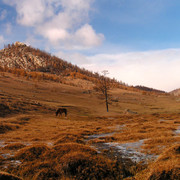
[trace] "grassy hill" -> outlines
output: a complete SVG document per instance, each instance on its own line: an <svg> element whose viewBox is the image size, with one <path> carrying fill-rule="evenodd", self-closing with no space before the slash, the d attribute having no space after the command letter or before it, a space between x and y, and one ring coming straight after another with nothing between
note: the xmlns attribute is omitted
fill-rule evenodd
<svg viewBox="0 0 180 180"><path fill-rule="evenodd" d="M40 71L38 66L34 66L35 69L25 69L20 66L16 67L8 65L4 66L6 50L2 50L1 58L0 85L0 170L2 175L6 172L25 179L115 179L180 179L180 155L179 146L180 138L179 134L180 120L180 103L179 98L166 93L156 92L151 92L122 85L113 86L110 91L109 108L109 113L106 112L105 101L101 94L93 88L98 77L97 75L88 75L89 72L71 71L66 74L61 72ZM56 116L55 113L58 107L63 107L67 109L68 116ZM15 62L11 58L6 62ZM26 47L23 44L17 46ZM13 48L10 45L7 49Z"/></svg>

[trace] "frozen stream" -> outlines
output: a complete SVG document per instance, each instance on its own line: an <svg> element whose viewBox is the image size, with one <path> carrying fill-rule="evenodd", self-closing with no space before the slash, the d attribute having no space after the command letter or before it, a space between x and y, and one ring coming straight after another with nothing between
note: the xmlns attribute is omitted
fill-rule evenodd
<svg viewBox="0 0 180 180"><path fill-rule="evenodd" d="M140 140L136 142L126 143L111 143L113 142L107 143L92 143L94 144L90 145L98 151L98 153L103 153L101 152L106 151L113 152L113 156L119 158L117 157L121 157L123 159L131 159L132 161L137 163L141 161L145 163L149 160L152 159L150 160L157 158L157 156L150 154L145 154L141 152L140 153L142 144L143 146L144 140ZM99 138L111 136L117 132L111 132L113 133L96 134L88 136L88 138L86 140L87 143L90 139L91 140Z"/></svg>
<svg viewBox="0 0 180 180"><path fill-rule="evenodd" d="M106 143L109 147L114 148L119 152L121 153L122 158L128 158L132 160L134 162L138 162L142 161L143 162L148 162L146 161L151 160L157 158L157 156L150 154L152 155L148 154L145 154L141 152L140 153L141 148L142 144L143 146L144 140L140 140L136 142L126 143Z"/></svg>

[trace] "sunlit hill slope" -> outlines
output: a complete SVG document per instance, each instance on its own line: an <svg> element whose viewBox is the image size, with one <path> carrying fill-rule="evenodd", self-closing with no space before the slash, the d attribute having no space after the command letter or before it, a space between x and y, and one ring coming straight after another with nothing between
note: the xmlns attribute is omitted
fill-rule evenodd
<svg viewBox="0 0 180 180"><path fill-rule="evenodd" d="M18 42L14 44L5 46L0 52L0 178L23 179L28 180L32 179L36 180L53 179L92 179L161 180L179 180L180 176L180 148L179 144L180 140L180 98L171 94L141 86L133 87L120 83L113 79L106 79L110 84L110 88L108 92L109 112L106 112L106 108L104 95L98 91L96 87L102 77L98 74L82 69L63 60L47 53ZM62 116L56 116L56 110L60 107L67 108L67 118L64 113Z"/></svg>

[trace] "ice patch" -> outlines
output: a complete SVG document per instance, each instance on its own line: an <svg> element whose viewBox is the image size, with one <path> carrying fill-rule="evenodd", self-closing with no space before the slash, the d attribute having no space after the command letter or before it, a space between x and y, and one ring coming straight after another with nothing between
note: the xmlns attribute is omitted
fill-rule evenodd
<svg viewBox="0 0 180 180"><path fill-rule="evenodd" d="M152 154L145 154L141 152L140 153L142 144L143 146L144 140L144 139L136 142L126 143L115 143L111 142L107 143L94 143L91 147L95 148L99 154L105 150L114 150L114 156L120 156L125 159L131 159L132 161L137 163L141 161L145 163L149 160L152 160L157 158L157 156ZM124 125L117 125L116 127L116 131L112 132L113 133L96 134L88 136L88 137L85 141L93 140L94 139L104 137L111 136L117 132L119 130L124 130L122 129L126 126Z"/></svg>
<svg viewBox="0 0 180 180"><path fill-rule="evenodd" d="M129 143L122 143L124 144L116 143L105 143L108 145L113 148L115 148L120 152L122 153L122 157L125 158L129 158L134 162L146 161L150 159L156 158L156 156L154 155L145 154L138 151L142 148L139 148L143 145L144 141L145 140L140 140L140 141Z"/></svg>
<svg viewBox="0 0 180 180"><path fill-rule="evenodd" d="M2 157L6 159L10 157L13 157L14 155L15 154L8 153L4 153L0 155L2 156Z"/></svg>
<svg viewBox="0 0 180 180"><path fill-rule="evenodd" d="M180 125L177 130L174 131L175 134L178 135L180 134Z"/></svg>
<svg viewBox="0 0 180 180"><path fill-rule="evenodd" d="M106 133L98 134L89 135L87 139L84 141L87 141L92 140L97 138L106 137L114 135L117 131L123 130L123 128L127 125L115 125L117 126L109 127L109 129L115 128L115 131L110 133Z"/></svg>
<svg viewBox="0 0 180 180"><path fill-rule="evenodd" d="M1 148L5 147L4 141L0 141L0 146Z"/></svg>
<svg viewBox="0 0 180 180"><path fill-rule="evenodd" d="M19 166L22 162L18 160L12 160L8 161L4 161L2 166L5 170L6 169L10 166L15 167Z"/></svg>
<svg viewBox="0 0 180 180"><path fill-rule="evenodd" d="M87 139L85 140L87 141L92 140L98 138L111 136L112 135L116 133L114 132L110 133L98 134L89 135Z"/></svg>

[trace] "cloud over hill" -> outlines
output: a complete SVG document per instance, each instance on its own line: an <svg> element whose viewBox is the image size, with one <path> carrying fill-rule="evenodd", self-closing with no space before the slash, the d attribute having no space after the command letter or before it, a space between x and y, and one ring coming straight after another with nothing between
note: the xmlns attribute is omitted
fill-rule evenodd
<svg viewBox="0 0 180 180"><path fill-rule="evenodd" d="M18 24L29 27L33 28L34 34L39 35L48 40L51 44L62 47L71 49L78 48L87 48L100 45L104 38L103 34L97 33L89 23L89 13L92 9L91 10L91 6L94 0L85 0L87 1L81 0L76 1L70 0L59 0L61 1L53 0L48 0L44 1L38 0L25 1L21 0L13 0L15 1L6 0L5 3L16 8L17 16L16 20Z"/></svg>

